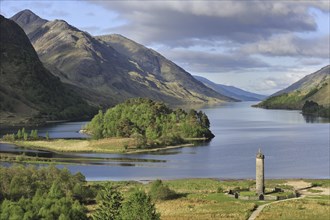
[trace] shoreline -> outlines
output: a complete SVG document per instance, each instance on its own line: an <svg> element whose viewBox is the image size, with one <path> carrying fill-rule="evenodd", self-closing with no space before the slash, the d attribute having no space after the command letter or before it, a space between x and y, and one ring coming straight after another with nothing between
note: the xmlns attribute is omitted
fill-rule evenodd
<svg viewBox="0 0 330 220"><path fill-rule="evenodd" d="M178 177L180 178L168 178L170 179L165 178L161 178L161 180L165 182L176 181L191 181L196 180L194 181L203 180L208 180L226 182L236 182L255 181L255 179L249 178L227 178L207 177L190 177L184 178ZM88 182L96 182L94 183L101 182L109 182L107 181L116 182L135 182L148 183L156 180L158 179L114 179L94 180L89 180L86 178L87 183ZM283 178L275 178L265 179L265 181L271 181L269 182L278 181L330 181L330 179L326 178L289 178L285 177Z"/></svg>
<svg viewBox="0 0 330 220"><path fill-rule="evenodd" d="M133 140L129 139L130 138L125 139L112 139L102 140L100 141L96 140L82 139L55 139L47 141L46 140L28 141L15 141L13 142L0 140L0 144L10 144L19 147L34 150L38 150L45 151L51 153L95 153L118 154L134 154L143 153L156 152L164 150L177 149L185 147L191 147L195 145L192 143L184 143L182 144L151 148L139 149L135 148L135 146L131 146L127 149L125 149L125 145ZM101 145L107 144L106 140L111 141L115 141L119 140L123 146L110 146L114 143L107 143L109 144L106 149L102 149L96 146L93 150L93 144L95 143ZM71 144L71 147L65 147L60 145Z"/></svg>

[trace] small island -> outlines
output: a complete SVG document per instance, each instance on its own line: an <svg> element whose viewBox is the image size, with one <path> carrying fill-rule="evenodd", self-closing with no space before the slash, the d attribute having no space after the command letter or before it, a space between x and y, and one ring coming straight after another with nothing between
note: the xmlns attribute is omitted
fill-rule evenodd
<svg viewBox="0 0 330 220"><path fill-rule="evenodd" d="M210 124L208 117L201 111L197 112L194 108L187 112L180 108L175 110L171 109L163 103L153 101L150 99L138 98L134 98L107 110L104 114L101 110L86 126L85 132L92 135L93 139L116 138L132 138L136 140L136 148L150 148L160 146L168 146L186 143L190 140L208 140L214 137L211 131L209 130Z"/></svg>

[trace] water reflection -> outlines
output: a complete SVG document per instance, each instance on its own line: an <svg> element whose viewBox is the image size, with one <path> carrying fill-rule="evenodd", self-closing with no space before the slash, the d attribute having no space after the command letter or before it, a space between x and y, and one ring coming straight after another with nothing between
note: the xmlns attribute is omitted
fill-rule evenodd
<svg viewBox="0 0 330 220"><path fill-rule="evenodd" d="M329 123L330 121L330 119L326 118L319 117L310 115L303 115L304 120L305 118L306 123Z"/></svg>

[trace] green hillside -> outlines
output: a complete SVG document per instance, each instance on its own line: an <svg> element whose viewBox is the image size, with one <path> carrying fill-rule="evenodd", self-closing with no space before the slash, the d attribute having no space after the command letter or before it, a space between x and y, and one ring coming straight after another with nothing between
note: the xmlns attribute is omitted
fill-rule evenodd
<svg viewBox="0 0 330 220"><path fill-rule="evenodd" d="M311 74L298 81L287 88L276 93L269 98L255 106L269 109L302 109L307 101L312 101L325 108L330 108L330 67L329 65Z"/></svg>
<svg viewBox="0 0 330 220"><path fill-rule="evenodd" d="M0 16L0 37L1 43L0 50L1 54L0 73L0 125L9 125L29 123L38 123L47 120L72 119L79 119L88 117L94 109L89 106L74 92L66 85L62 84L59 79L51 74L43 65L25 33L15 22Z"/></svg>

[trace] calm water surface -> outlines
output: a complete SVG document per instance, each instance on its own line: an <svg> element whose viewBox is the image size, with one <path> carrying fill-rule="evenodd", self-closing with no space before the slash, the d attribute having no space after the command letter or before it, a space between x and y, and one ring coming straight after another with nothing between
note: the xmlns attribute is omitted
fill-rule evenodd
<svg viewBox="0 0 330 220"><path fill-rule="evenodd" d="M254 102L243 102L241 103L230 103L215 107L202 109L208 116L211 122L211 130L216 136L210 143L203 143L196 146L154 153L133 155L87 154L71 154L75 156L88 157L102 157L111 159L101 165L65 165L73 172L82 172L88 180L139 180L189 178L195 177L202 178L206 177L219 178L255 178L255 155L260 147L265 155L265 178L329 178L329 162L330 158L329 135L330 123L323 123L322 119L304 118L298 111L272 110L259 109L250 107ZM52 138L81 138L85 136L77 132L86 122L76 122L49 126L40 130L41 135L48 130ZM0 144L0 150L5 147Z"/></svg>

